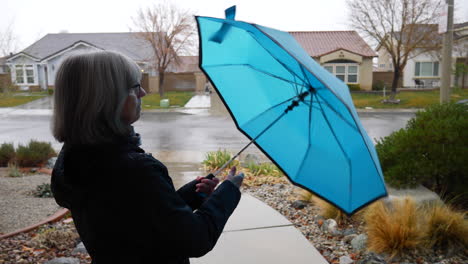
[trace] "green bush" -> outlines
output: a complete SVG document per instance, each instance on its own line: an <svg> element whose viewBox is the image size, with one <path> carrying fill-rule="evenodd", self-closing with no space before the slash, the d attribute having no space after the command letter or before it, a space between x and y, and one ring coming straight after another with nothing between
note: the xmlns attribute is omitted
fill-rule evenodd
<svg viewBox="0 0 468 264"><path fill-rule="evenodd" d="M16 164L12 162L8 164L8 177L14 177L14 178L23 176L23 175L16 165Z"/></svg>
<svg viewBox="0 0 468 264"><path fill-rule="evenodd" d="M2 143L4 144L0 145L0 167L6 167L10 161L12 161L15 156L15 151L14 147L12 143Z"/></svg>
<svg viewBox="0 0 468 264"><path fill-rule="evenodd" d="M284 175L282 173L275 165L271 163L266 163L256 164L252 162L248 164L247 168L251 171L254 176L264 175L268 176L272 176L279 177Z"/></svg>
<svg viewBox="0 0 468 264"><path fill-rule="evenodd" d="M31 167L43 165L47 160L56 155L56 154L52 147L50 143L31 140L27 146L19 145L17 149L16 158L17 164L22 167Z"/></svg>
<svg viewBox="0 0 468 264"><path fill-rule="evenodd" d="M209 152L207 153L204 161L202 162L206 170L210 171L211 170L216 170L220 168L227 162L232 158L232 154L225 150L220 150L213 152ZM226 167L231 168L232 166L236 166L240 163L239 162L238 160L234 160Z"/></svg>
<svg viewBox="0 0 468 264"><path fill-rule="evenodd" d="M349 88L350 91L359 91L361 90L360 85L361 84L347 84Z"/></svg>
<svg viewBox="0 0 468 264"><path fill-rule="evenodd" d="M381 80L379 80L375 82L372 87L372 90L376 91L380 91L383 90L384 86L385 88L385 82Z"/></svg>
<svg viewBox="0 0 468 264"><path fill-rule="evenodd" d="M52 193L50 184L49 183L45 183L37 186L36 189L33 194L34 194L35 197L44 198L49 198L53 197L53 193Z"/></svg>
<svg viewBox="0 0 468 264"><path fill-rule="evenodd" d="M389 136L378 141L376 146L387 183L398 188L415 186L421 184L442 195L446 198L454 198L467 204L468 173L468 105L449 103L440 105L434 105L416 113L416 117L410 120L405 128L395 132Z"/></svg>
<svg viewBox="0 0 468 264"><path fill-rule="evenodd" d="M50 88L48 88L47 91L48 95L53 95L54 93L54 89Z"/></svg>

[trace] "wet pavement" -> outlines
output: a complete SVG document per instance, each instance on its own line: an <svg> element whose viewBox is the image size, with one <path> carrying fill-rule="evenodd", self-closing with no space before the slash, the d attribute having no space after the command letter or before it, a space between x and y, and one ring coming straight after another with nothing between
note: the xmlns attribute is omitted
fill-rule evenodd
<svg viewBox="0 0 468 264"><path fill-rule="evenodd" d="M140 120L134 124L136 131L142 135L142 147L167 165L177 185L191 179L200 172L201 163L208 151L227 150L234 154L250 142L236 127L230 116L214 114L207 108L183 108L167 110L143 112ZM13 108L0 108L0 143L11 142L15 144L26 144L32 139L50 142L55 149L59 150L62 144L56 141L51 134L51 103L46 99L41 99L29 104ZM387 136L392 132L404 127L407 121L414 116L414 111L365 111L359 113L363 125L372 140ZM267 160L257 148L252 145L241 155L256 154L263 160Z"/></svg>

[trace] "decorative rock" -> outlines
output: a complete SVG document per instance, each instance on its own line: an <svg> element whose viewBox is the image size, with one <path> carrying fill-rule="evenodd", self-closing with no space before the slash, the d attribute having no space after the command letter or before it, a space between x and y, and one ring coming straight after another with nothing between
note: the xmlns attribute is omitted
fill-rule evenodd
<svg viewBox="0 0 468 264"><path fill-rule="evenodd" d="M354 263L354 260L352 259L348 256L344 256L340 257L340 262L338 263L343 264L350 264Z"/></svg>
<svg viewBox="0 0 468 264"><path fill-rule="evenodd" d="M80 242L73 251L73 253L88 253L83 243L84 242Z"/></svg>
<svg viewBox="0 0 468 264"><path fill-rule="evenodd" d="M47 163L46 167L52 169L53 169L54 166L56 162L57 158L58 157L54 157L50 158L47 162Z"/></svg>
<svg viewBox="0 0 468 264"><path fill-rule="evenodd" d="M335 220L333 219L329 219L325 221L321 227L322 231L327 232L327 233L336 235L338 232L337 228L337 224Z"/></svg>
<svg viewBox="0 0 468 264"><path fill-rule="evenodd" d="M31 168L30 171L32 173L36 173L37 172L37 168Z"/></svg>
<svg viewBox="0 0 468 264"><path fill-rule="evenodd" d="M352 240L358 236L357 234L349 234L351 235L346 235L343 239L344 242L349 244L349 242L350 244Z"/></svg>
<svg viewBox="0 0 468 264"><path fill-rule="evenodd" d="M387 263L380 255L373 253L369 253L371 254L366 255L360 260L356 263L359 264L387 264Z"/></svg>
<svg viewBox="0 0 468 264"><path fill-rule="evenodd" d="M362 250L366 248L367 240L367 235L363 234L361 234L359 235L353 239L352 238L351 244L353 248L353 249L361 251Z"/></svg>
<svg viewBox="0 0 468 264"><path fill-rule="evenodd" d="M80 264L80 263L79 259L75 258L67 257L59 257L61 258L56 258L46 262L43 264Z"/></svg>
<svg viewBox="0 0 468 264"><path fill-rule="evenodd" d="M347 228L349 229L345 229L343 232L343 236L347 236L349 235L356 234L356 230L353 228Z"/></svg>
<svg viewBox="0 0 468 264"><path fill-rule="evenodd" d="M300 200L296 200L298 201L294 201L291 206L296 209L302 209L306 207L308 205L307 202Z"/></svg>
<svg viewBox="0 0 468 264"><path fill-rule="evenodd" d="M253 164L251 163L258 165L260 163L260 159L254 154L247 154L242 163L241 166L246 167L250 164Z"/></svg>

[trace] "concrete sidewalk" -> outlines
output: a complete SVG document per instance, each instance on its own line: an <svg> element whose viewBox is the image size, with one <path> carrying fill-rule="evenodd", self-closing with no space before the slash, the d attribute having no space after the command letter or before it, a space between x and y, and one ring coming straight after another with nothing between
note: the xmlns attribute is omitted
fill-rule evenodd
<svg viewBox="0 0 468 264"><path fill-rule="evenodd" d="M217 264L221 263L226 264L282 264L286 263L303 264L326 264L328 263L309 241L284 217L279 213L259 200L247 194L243 193L240 203L228 222L214 249L206 255L200 258L194 258L189 261L194 264Z"/></svg>

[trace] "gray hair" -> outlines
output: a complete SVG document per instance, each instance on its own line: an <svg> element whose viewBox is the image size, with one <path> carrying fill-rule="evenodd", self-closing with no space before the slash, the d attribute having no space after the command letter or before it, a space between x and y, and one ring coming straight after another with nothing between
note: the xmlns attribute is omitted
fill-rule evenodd
<svg viewBox="0 0 468 264"><path fill-rule="evenodd" d="M120 116L123 106L132 86L140 83L141 77L141 71L137 64L127 57L119 53L108 51L95 51L72 55L65 59L58 70L55 83L54 102L54 111L52 123L53 136L60 142L64 142L72 144L96 144L109 142L117 137L129 135L131 130L130 125L123 123Z"/></svg>

